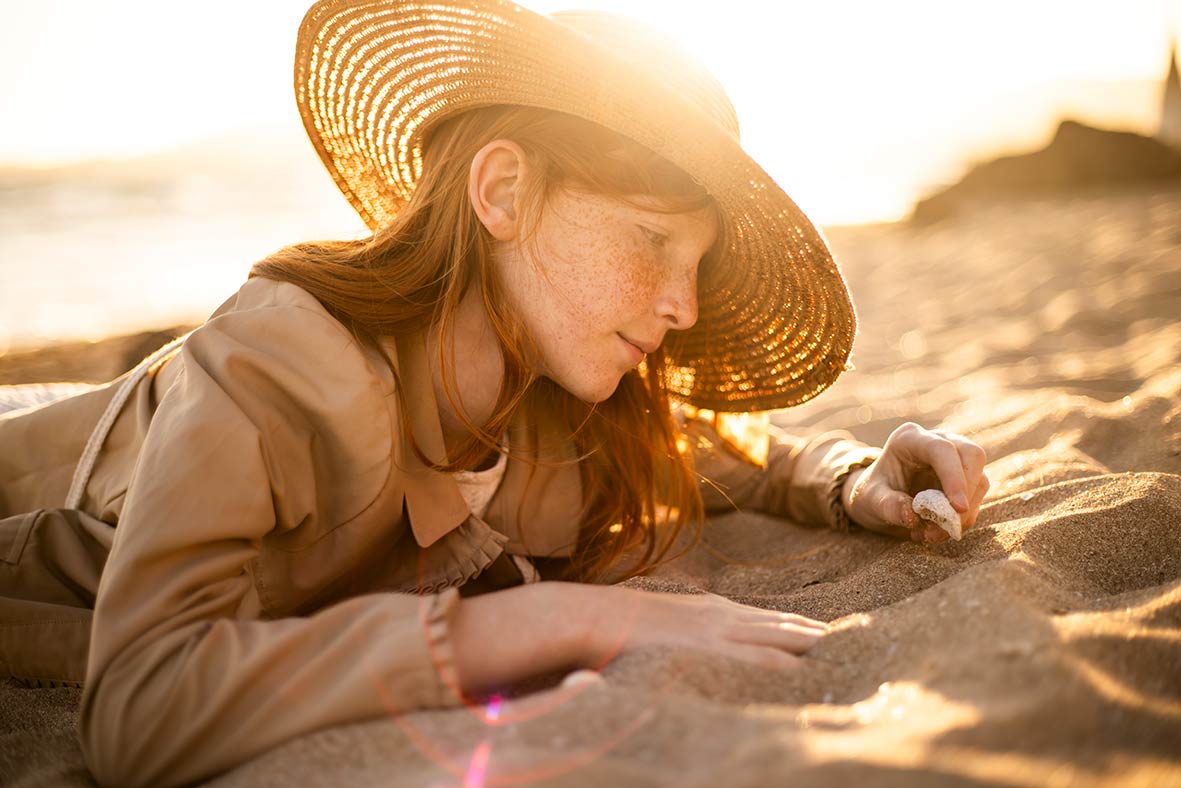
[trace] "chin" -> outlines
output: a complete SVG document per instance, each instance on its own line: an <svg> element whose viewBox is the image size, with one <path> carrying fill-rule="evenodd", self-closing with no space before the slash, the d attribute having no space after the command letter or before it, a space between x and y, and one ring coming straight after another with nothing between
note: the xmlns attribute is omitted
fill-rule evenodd
<svg viewBox="0 0 1181 788"><path fill-rule="evenodd" d="M616 378L610 381L585 381L573 384L557 380L555 382L577 399L588 404L593 404L605 401L614 394L620 384L620 378Z"/></svg>

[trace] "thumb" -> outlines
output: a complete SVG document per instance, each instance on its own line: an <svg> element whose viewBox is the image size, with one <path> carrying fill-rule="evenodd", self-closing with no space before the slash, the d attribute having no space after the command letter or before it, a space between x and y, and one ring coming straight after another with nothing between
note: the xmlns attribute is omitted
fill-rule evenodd
<svg viewBox="0 0 1181 788"><path fill-rule="evenodd" d="M912 508L912 497L904 493L893 489L884 493L881 498L879 508L880 516L890 524L908 529L919 524L919 520Z"/></svg>

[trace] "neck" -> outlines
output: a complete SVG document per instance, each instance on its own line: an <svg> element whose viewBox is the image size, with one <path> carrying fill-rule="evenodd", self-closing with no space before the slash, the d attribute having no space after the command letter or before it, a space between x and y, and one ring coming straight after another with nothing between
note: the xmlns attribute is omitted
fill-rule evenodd
<svg viewBox="0 0 1181 788"><path fill-rule="evenodd" d="M461 302L448 336L441 339L438 325L432 327L426 338L428 358L444 441L449 458L454 457L458 448L471 435L464 423L464 417L475 425L483 427L491 416L503 381L504 365L502 353L488 319L478 287L471 287ZM453 401L449 399L443 383L444 373L440 358L440 345L446 341L443 351Z"/></svg>

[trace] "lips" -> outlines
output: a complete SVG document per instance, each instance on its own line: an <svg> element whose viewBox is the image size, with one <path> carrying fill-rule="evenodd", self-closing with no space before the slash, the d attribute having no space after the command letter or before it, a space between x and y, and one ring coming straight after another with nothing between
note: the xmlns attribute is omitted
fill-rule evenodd
<svg viewBox="0 0 1181 788"><path fill-rule="evenodd" d="M647 355L653 353L659 346L659 341L653 342L646 342L642 340L635 340L620 334L621 337L627 342L640 350L643 354Z"/></svg>
<svg viewBox="0 0 1181 788"><path fill-rule="evenodd" d="M641 362L646 354L644 350L638 345L625 337L621 334L617 334L620 338L625 348L628 352L631 364L635 365Z"/></svg>

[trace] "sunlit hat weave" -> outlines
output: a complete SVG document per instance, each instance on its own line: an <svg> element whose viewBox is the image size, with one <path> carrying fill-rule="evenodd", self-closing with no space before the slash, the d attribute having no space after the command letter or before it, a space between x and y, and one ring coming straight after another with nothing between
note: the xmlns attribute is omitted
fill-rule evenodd
<svg viewBox="0 0 1181 788"><path fill-rule="evenodd" d="M553 109L593 121L631 138L683 169L712 194L728 220L731 243L719 264L700 281L698 323L666 338L671 394L699 407L731 412L782 408L805 402L832 384L845 368L855 336L855 315L847 288L820 233L786 194L741 148L736 113L722 88L708 72L656 32L630 19L602 13L564 12L545 17L497 0L422 2L323 0L309 10L300 28L295 61L295 92L306 131L339 188L372 230L392 220L407 203L421 174L422 141L435 123L465 110L497 103Z"/></svg>

